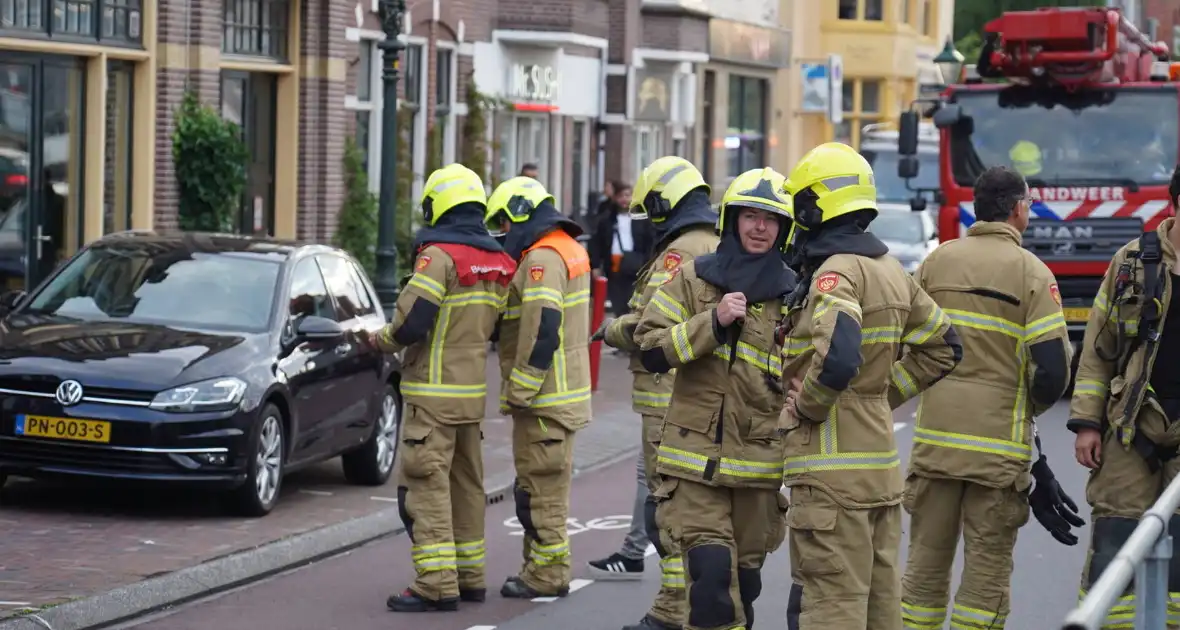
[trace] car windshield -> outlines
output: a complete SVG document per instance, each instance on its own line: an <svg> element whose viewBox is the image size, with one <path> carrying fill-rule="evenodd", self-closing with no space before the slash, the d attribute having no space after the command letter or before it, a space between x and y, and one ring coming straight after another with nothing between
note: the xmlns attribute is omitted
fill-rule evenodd
<svg viewBox="0 0 1180 630"><path fill-rule="evenodd" d="M880 213L869 225L868 231L875 234L880 240L914 244L923 242L925 238L922 219L919 213L902 211L886 211Z"/></svg>
<svg viewBox="0 0 1180 630"><path fill-rule="evenodd" d="M1084 90L1076 94L1045 88L1013 87L998 91L959 91L955 100L972 122L951 128L951 160L955 182L970 187L986 168L997 165L1010 166L1023 173L1032 186L1103 185L1167 185L1178 158L1178 99L1176 89L1122 89Z"/></svg>
<svg viewBox="0 0 1180 630"><path fill-rule="evenodd" d="M42 290L36 294L27 307L28 312L57 315L87 320L107 320L260 333L268 329L280 265L277 261L252 258L233 253L200 253L186 247L154 243L113 243L93 245L75 258Z"/></svg>
<svg viewBox="0 0 1180 630"><path fill-rule="evenodd" d="M862 149L861 153L871 165L877 190L878 202L907 202L914 197L916 193L907 188L907 182L898 176L898 167L899 155L896 150L888 151L881 151ZM938 153L920 153L918 157L920 166L919 175L909 183L915 188L939 189ZM929 201L934 202L933 192L925 192L921 194Z"/></svg>

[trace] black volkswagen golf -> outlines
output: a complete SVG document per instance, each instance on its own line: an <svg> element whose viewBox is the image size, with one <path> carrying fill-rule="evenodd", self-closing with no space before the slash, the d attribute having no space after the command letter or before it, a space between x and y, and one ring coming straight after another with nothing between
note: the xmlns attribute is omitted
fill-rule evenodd
<svg viewBox="0 0 1180 630"><path fill-rule="evenodd" d="M369 344L367 334L386 323L374 290L358 263L338 249L231 235L122 233L102 238L77 254L31 294L9 293L0 298L0 306L10 311L0 320L0 487L8 476L77 476L202 485L224 490L236 513L263 516L275 506L284 473L341 455L346 478L357 484L385 484L393 467L401 407L397 390L398 364Z"/></svg>

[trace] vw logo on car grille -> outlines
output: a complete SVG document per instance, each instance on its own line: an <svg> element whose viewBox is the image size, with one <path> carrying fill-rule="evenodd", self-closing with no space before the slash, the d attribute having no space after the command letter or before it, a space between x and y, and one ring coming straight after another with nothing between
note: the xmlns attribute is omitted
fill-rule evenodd
<svg viewBox="0 0 1180 630"><path fill-rule="evenodd" d="M65 380L58 386L55 396L57 401L64 406L70 406L78 404L83 399L83 390L81 384L75 380Z"/></svg>

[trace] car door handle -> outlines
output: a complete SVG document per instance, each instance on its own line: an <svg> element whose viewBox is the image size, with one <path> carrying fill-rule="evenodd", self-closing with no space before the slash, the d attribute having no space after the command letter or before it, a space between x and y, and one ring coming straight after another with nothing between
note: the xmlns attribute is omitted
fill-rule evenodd
<svg viewBox="0 0 1180 630"><path fill-rule="evenodd" d="M353 345L350 343L345 342L335 347L335 353L339 355L343 355L347 354L352 351Z"/></svg>

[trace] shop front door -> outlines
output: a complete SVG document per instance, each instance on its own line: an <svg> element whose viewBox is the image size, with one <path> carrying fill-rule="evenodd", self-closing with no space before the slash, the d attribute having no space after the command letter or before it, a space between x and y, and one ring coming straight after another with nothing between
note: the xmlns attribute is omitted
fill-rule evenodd
<svg viewBox="0 0 1180 630"><path fill-rule="evenodd" d="M5 290L30 289L50 275L58 265L78 249L81 231L82 157L85 67L78 58L6 54L0 65L0 284Z"/></svg>
<svg viewBox="0 0 1180 630"><path fill-rule="evenodd" d="M241 234L273 235L274 213L273 203L274 195L275 150L276 79L274 74L226 71L222 72L221 101L223 116L239 126L250 155L246 185L235 227Z"/></svg>

